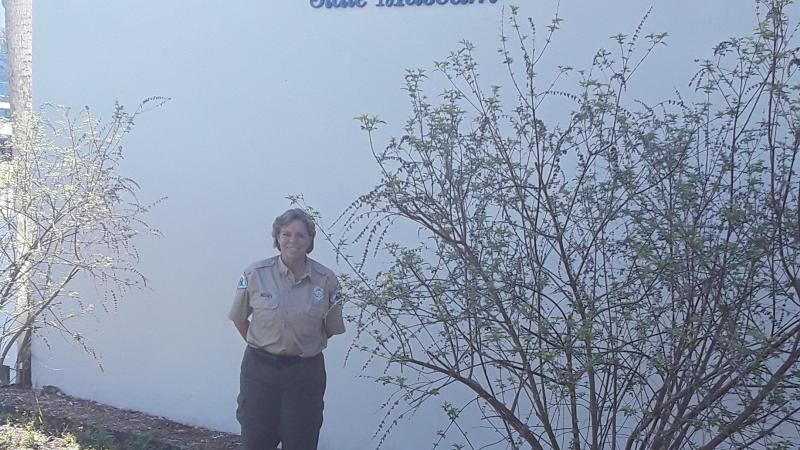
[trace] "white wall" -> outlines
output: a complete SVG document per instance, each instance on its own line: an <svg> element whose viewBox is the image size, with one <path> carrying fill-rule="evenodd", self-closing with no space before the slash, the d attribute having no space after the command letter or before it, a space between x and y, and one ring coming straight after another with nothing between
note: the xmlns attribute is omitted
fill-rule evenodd
<svg viewBox="0 0 800 450"><path fill-rule="evenodd" d="M151 213L149 222L163 231L164 238L141 240L142 270L150 279L152 289L131 293L115 311L73 322L97 351L97 361L78 350L69 337L47 332L37 338L34 349L35 385L56 384L69 394L227 431L238 431L234 416L242 342L225 317L241 270L253 260L273 254L268 233L272 218L287 207L286 194L301 193L327 217L333 217L377 179L365 137L352 117L365 113L377 114L389 122L380 136L395 135L409 110L401 84L404 68L430 67L466 38L478 45L487 84L505 82L496 52L503 0L495 4L392 8L369 7L353 10L316 10L304 0L166 2L162 0L76 0L68 2L36 2L34 14L34 95L37 103L50 102L80 107L87 105L108 115L115 99L132 106L151 94L173 97L171 103L140 118L128 143L127 173L143 185L143 199L170 198ZM728 36L747 32L755 26L752 2L742 0L659 0L645 29L670 32L669 45L658 50L629 89L650 100L667 97L674 88L684 89L693 70L692 59L710 55L711 45ZM379 407L386 393L370 381L359 377L361 356L342 368L345 351L353 334L333 339L326 353L329 377L322 448L359 450L374 447L371 435L381 418ZM587 67L597 47L613 45L607 36L634 30L648 6L639 1L561 1L562 28L546 64ZM435 405L403 423L385 445L387 449L428 448L445 417ZM555 1L519 0L522 16L532 16L542 29L554 12ZM330 251L320 243L313 256L336 269Z"/></svg>

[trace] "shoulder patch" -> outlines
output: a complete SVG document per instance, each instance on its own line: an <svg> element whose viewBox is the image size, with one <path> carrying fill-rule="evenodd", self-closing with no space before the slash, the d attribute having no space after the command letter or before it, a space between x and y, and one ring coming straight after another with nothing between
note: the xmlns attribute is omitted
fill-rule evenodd
<svg viewBox="0 0 800 450"><path fill-rule="evenodd" d="M241 275L243 276L241 276L237 286L237 289L246 289L247 287L247 282L246 278L244 274Z"/></svg>

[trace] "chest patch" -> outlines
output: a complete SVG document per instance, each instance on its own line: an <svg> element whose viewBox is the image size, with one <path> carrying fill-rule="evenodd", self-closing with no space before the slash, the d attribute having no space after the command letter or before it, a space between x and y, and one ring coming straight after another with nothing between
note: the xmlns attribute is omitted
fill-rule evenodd
<svg viewBox="0 0 800 450"><path fill-rule="evenodd" d="M321 301L323 296L324 290L320 287L318 286L313 289L313 295L316 301Z"/></svg>

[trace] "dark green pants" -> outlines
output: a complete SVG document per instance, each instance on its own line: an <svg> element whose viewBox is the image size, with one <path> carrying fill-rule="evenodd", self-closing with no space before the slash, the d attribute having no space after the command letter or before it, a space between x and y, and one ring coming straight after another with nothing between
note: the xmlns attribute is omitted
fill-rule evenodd
<svg viewBox="0 0 800 450"><path fill-rule="evenodd" d="M323 398L326 386L326 375L323 354L310 358L280 358L248 346L242 360L240 379L240 392L238 398L237 419L241 426L241 441L245 450L276 450L279 442L282 450L316 450L323 417Z"/></svg>

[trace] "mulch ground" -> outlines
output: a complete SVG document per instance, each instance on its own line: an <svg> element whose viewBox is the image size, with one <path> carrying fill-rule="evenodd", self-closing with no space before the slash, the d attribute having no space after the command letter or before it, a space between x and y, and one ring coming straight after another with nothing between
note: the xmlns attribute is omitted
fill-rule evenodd
<svg viewBox="0 0 800 450"><path fill-rule="evenodd" d="M119 436L138 437L147 437L152 440L154 448L172 448L192 450L226 450L239 448L239 439L237 435L177 423L164 418L150 415L135 411L116 408L88 400L76 398L66 395L55 389L35 390L23 389L12 386L0 387L0 409L7 415L17 416L44 417L47 421L62 423L65 427L88 426L105 429Z"/></svg>

